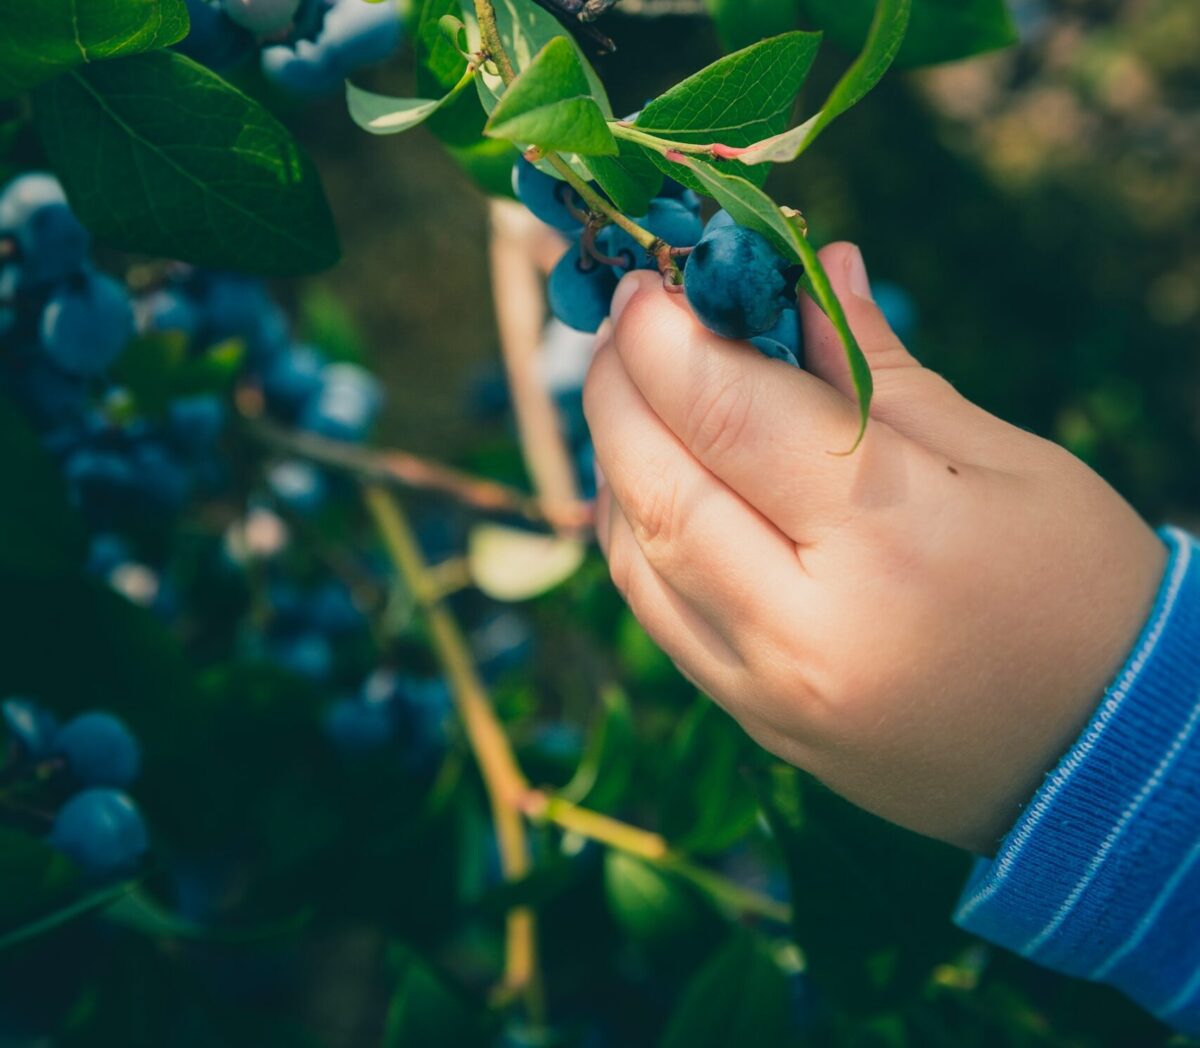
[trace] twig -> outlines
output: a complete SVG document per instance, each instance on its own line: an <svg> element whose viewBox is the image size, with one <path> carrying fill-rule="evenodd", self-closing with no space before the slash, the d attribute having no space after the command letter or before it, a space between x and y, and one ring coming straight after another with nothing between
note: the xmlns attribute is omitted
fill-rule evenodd
<svg viewBox="0 0 1200 1048"><path fill-rule="evenodd" d="M564 798L534 790L528 793L523 800L523 809L530 818L551 823L562 829L647 861L692 883L715 901L737 914L757 916L785 925L792 921L792 907L766 895L746 888L673 852L663 836L630 825L614 818L579 807Z"/></svg>
<svg viewBox="0 0 1200 1048"><path fill-rule="evenodd" d="M364 488L365 504L375 521L391 559L426 616L435 649L449 679L457 708L489 796L503 873L508 881L520 880L531 872L531 859L525 824L518 807L530 787L517 763L505 732L496 716L462 630L431 585L427 565L403 509L393 494L376 484ZM515 907L508 914L504 989L522 994L532 1022L542 1023L544 1003L537 953L536 918L531 908Z"/></svg>
<svg viewBox="0 0 1200 1048"><path fill-rule="evenodd" d="M398 450L377 450L285 428L261 419L246 419L248 432L262 443L332 468L355 475L366 482L393 485L446 495L463 504L486 513L517 516L531 523L568 531L582 530L590 526L593 516L592 504L580 501L552 502L529 495L503 484L456 470L412 453Z"/></svg>
<svg viewBox="0 0 1200 1048"><path fill-rule="evenodd" d="M539 496L546 505L579 505L579 493L574 464L566 443L561 416L539 372L538 357L546 310L544 284L535 256L543 227L522 206L510 201L494 200L490 205L491 232L490 247L491 277L498 333L524 459Z"/></svg>

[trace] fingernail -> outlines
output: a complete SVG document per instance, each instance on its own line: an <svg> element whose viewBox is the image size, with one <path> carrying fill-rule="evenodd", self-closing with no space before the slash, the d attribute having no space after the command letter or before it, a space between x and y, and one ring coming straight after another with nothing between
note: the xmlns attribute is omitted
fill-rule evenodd
<svg viewBox="0 0 1200 1048"><path fill-rule="evenodd" d="M614 295L610 308L610 316L614 325L619 322L621 316L630 301L639 290L640 284L637 274L631 274L622 279Z"/></svg>
<svg viewBox="0 0 1200 1048"><path fill-rule="evenodd" d="M852 246L851 250L847 252L845 263L845 270L848 286L853 295L873 301L869 277L861 251L856 246Z"/></svg>

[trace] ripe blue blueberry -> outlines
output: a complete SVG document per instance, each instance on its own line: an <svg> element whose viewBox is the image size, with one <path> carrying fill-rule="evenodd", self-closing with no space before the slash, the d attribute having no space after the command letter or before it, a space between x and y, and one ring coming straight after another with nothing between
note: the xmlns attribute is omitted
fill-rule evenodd
<svg viewBox="0 0 1200 1048"><path fill-rule="evenodd" d="M333 53L321 40L313 41L302 39L291 45L281 45L265 48L262 53L261 64L264 76L287 93L304 96L318 96L331 94L343 87L345 76Z"/></svg>
<svg viewBox="0 0 1200 1048"><path fill-rule="evenodd" d="M91 788L82 791L67 801L55 818L49 837L50 844L76 863L92 879L104 879L132 872L148 848L148 833L140 812L134 803L125 793L109 788Z"/></svg>
<svg viewBox="0 0 1200 1048"><path fill-rule="evenodd" d="M749 339L765 356L788 363L796 367L800 367L803 354L798 310L784 309L778 323L766 333Z"/></svg>
<svg viewBox="0 0 1200 1048"><path fill-rule="evenodd" d="M302 515L315 512L325 502L328 486L325 476L316 466L303 460L289 459L270 466L266 473L267 485L276 499L291 511Z"/></svg>
<svg viewBox="0 0 1200 1048"><path fill-rule="evenodd" d="M64 463L63 472L72 500L92 522L102 525L128 517L130 502L136 490L136 479L128 456L116 449L90 447L85 445L72 452Z"/></svg>
<svg viewBox="0 0 1200 1048"><path fill-rule="evenodd" d="M166 424L168 436L173 446L190 456L200 456L215 447L226 425L227 413L225 402L216 394L197 394L173 399L168 406Z"/></svg>
<svg viewBox="0 0 1200 1048"><path fill-rule="evenodd" d="M87 559L85 567L88 574L105 579L122 564L132 561L134 557L133 551L129 543L119 535L109 532L100 532L92 537L89 546Z"/></svg>
<svg viewBox="0 0 1200 1048"><path fill-rule="evenodd" d="M227 17L236 24L256 35L266 35L278 33L289 27L299 5L299 0L222 0L222 7Z"/></svg>
<svg viewBox="0 0 1200 1048"><path fill-rule="evenodd" d="M352 633L364 626L364 618L349 589L338 580L329 580L319 586L308 595L306 613L313 628L330 635L338 636Z"/></svg>
<svg viewBox="0 0 1200 1048"><path fill-rule="evenodd" d="M783 310L794 301L786 274L789 266L762 235L747 227L720 227L704 237L689 256L685 271L685 288L688 300L696 314L707 327L725 338L745 339L765 333L778 324Z"/></svg>
<svg viewBox="0 0 1200 1048"><path fill-rule="evenodd" d="M561 322L578 331L595 332L608 314L617 279L611 267L582 257L579 245L573 245L556 266L549 277L547 292L550 309Z"/></svg>
<svg viewBox="0 0 1200 1048"><path fill-rule="evenodd" d="M128 343L134 332L133 312L126 286L106 275L92 272L67 284L51 297L42 313L40 324L40 339L47 356L59 367L72 374L87 376L100 374L114 363Z"/></svg>
<svg viewBox="0 0 1200 1048"><path fill-rule="evenodd" d="M395 3L375 3L368 0L338 0L327 13L318 41L332 56L332 63L346 76L366 66L381 62L392 54L400 44L403 25L398 7Z"/></svg>
<svg viewBox="0 0 1200 1048"><path fill-rule="evenodd" d="M57 722L51 713L32 700L14 697L6 700L0 706L0 715L10 736L29 758L36 760L52 755L58 728Z"/></svg>
<svg viewBox="0 0 1200 1048"><path fill-rule="evenodd" d="M255 43L253 35L230 20L223 11L219 2L208 0L186 0L190 24L188 35L174 46L176 50L190 58L217 71L228 70L245 59L254 51Z"/></svg>
<svg viewBox="0 0 1200 1048"><path fill-rule="evenodd" d="M143 296L134 303L138 329L145 332L180 332L190 339L196 334L200 324L200 315L195 303L180 288L164 287Z"/></svg>
<svg viewBox="0 0 1200 1048"><path fill-rule="evenodd" d="M262 388L268 409L275 415L285 421L294 422L317 397L323 386L322 373L326 365L323 356L313 347L297 346L275 358L265 369L262 376Z"/></svg>
<svg viewBox="0 0 1200 1048"><path fill-rule="evenodd" d="M137 442L129 451L130 466L134 477L135 501L132 508L157 516L173 514L182 508L191 491L191 480L185 467L162 442L156 439L145 439Z"/></svg>
<svg viewBox="0 0 1200 1048"><path fill-rule="evenodd" d="M327 736L339 750L353 754L365 753L381 749L395 740L397 727L394 711L389 703L371 703L360 697L340 699L330 707L326 714L324 725Z"/></svg>
<svg viewBox="0 0 1200 1048"><path fill-rule="evenodd" d="M685 204L678 200L659 198L652 202L646 215L634 220L640 225L668 244L675 247L693 247L702 237L702 222ZM657 269L658 263L626 231L614 225L605 228L600 235L601 252L610 257L622 259L626 268Z"/></svg>
<svg viewBox="0 0 1200 1048"><path fill-rule="evenodd" d="M321 387L317 395L306 406L299 421L300 428L334 439L346 441L358 441L365 438L382 407L383 397L381 384L371 373L356 365L345 363L326 365L321 374Z"/></svg>
<svg viewBox="0 0 1200 1048"><path fill-rule="evenodd" d="M85 266L90 245L90 236L71 211L60 183L51 175L35 172L25 174L11 181L0 196L0 237L12 235L18 247L20 288L25 289L45 288L78 272Z"/></svg>
<svg viewBox="0 0 1200 1048"><path fill-rule="evenodd" d="M722 209L714 213L705 226L703 231L702 238L708 237L712 233L719 229L733 227L737 225L731 215L726 211Z"/></svg>
<svg viewBox="0 0 1200 1048"><path fill-rule="evenodd" d="M318 683L327 680L333 671L334 653L328 638L319 632L311 630L286 631L268 639L266 651L268 659L276 666L306 680Z"/></svg>
<svg viewBox="0 0 1200 1048"><path fill-rule="evenodd" d="M582 228L582 223L572 212L572 208L580 212L587 212L587 206L572 187L540 170L522 156L517 160L513 170L513 188L519 200L542 222L564 233L578 233Z"/></svg>
<svg viewBox="0 0 1200 1048"><path fill-rule="evenodd" d="M141 765L141 753L138 743L123 721L111 714L104 712L88 712L80 715L67 722L59 732L55 741L55 750L65 757L75 778L85 786L127 787L137 779Z"/></svg>

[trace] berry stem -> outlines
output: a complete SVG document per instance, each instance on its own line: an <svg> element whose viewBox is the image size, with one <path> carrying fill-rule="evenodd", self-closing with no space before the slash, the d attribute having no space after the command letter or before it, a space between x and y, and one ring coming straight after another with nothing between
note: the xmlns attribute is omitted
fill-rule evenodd
<svg viewBox="0 0 1200 1048"><path fill-rule="evenodd" d="M428 566L403 508L394 494L378 485L368 485L363 492L365 504L376 524L391 560L425 615L434 648L451 684L454 700L481 773L490 802L503 872L509 882L521 880L532 871L532 863L526 827L519 808L520 799L529 792L529 785L517 762L479 673L462 630L436 590ZM507 917L506 955L503 991L520 993L535 1026L543 1022L544 1002L538 959L536 917L531 908L522 906L511 909Z"/></svg>
<svg viewBox="0 0 1200 1048"><path fill-rule="evenodd" d="M715 159L734 159L747 150L718 143L698 144L666 139L645 131L623 121L609 121L608 126L614 137L626 140L643 146L666 157L671 153L709 157Z"/></svg>
<svg viewBox="0 0 1200 1048"><path fill-rule="evenodd" d="M648 251L654 251L659 239L627 217L588 185L586 181L579 177L562 157L555 153L547 153L544 159L576 190L592 211L602 214L629 234ZM497 66L503 83L507 86L516 79L517 73L505 49L499 33L493 0L474 0L474 7L484 49Z"/></svg>

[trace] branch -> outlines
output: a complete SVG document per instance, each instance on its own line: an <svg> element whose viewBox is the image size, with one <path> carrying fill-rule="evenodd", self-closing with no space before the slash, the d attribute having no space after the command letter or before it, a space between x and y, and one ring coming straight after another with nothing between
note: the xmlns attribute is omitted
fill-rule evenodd
<svg viewBox="0 0 1200 1048"><path fill-rule="evenodd" d="M526 828L517 804L530 790L476 669L470 649L457 622L431 585L429 570L404 511L393 494L375 484L364 489L364 501L377 526L394 565L427 617L434 648L451 683L454 699L470 745L480 769L490 802L503 873L510 882L528 876L532 866ZM504 989L523 994L532 1021L539 1025L545 1008L537 955L536 917L530 907L516 907L508 913Z"/></svg>
<svg viewBox="0 0 1200 1048"><path fill-rule="evenodd" d="M606 815L578 807L564 798L535 790L527 793L522 802L523 810L531 819L548 822L568 831L647 861L690 882L718 903L737 914L757 916L785 925L791 924L793 911L790 906L764 894L743 887L721 875L698 865L671 851L668 843L661 835L635 827Z"/></svg>
<svg viewBox="0 0 1200 1048"><path fill-rule="evenodd" d="M547 525L556 530L577 531L589 528L594 517L592 504L581 501L540 499L500 483L459 471L408 452L397 450L377 450L279 426L261 419L246 418L248 433L261 443L347 473L369 483L391 485L441 494L484 513L517 516L532 524Z"/></svg>

